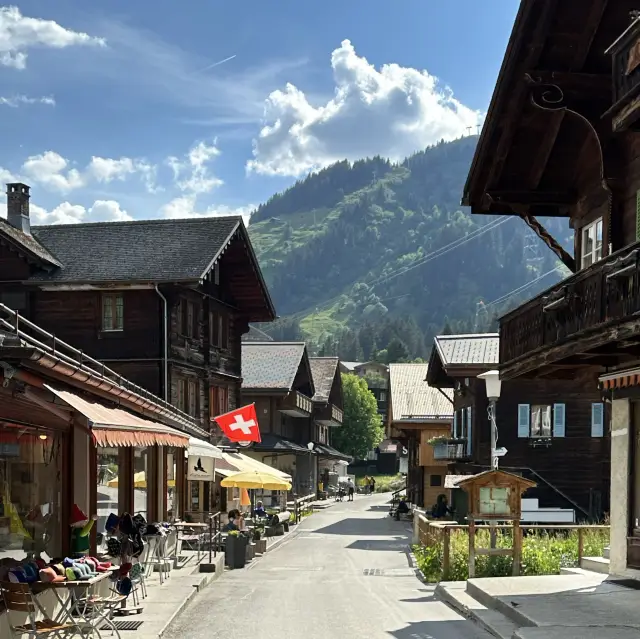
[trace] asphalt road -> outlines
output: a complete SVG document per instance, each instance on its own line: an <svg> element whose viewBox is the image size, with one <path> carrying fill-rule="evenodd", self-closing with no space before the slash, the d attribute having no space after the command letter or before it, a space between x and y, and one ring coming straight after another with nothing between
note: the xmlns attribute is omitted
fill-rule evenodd
<svg viewBox="0 0 640 639"><path fill-rule="evenodd" d="M243 570L230 571L199 595L163 637L170 639L201 639L255 637L262 639L479 639L492 639L489 635L433 597L434 586L425 586L415 575L409 564L410 529L408 523L395 521L388 517L387 496L358 496L353 503L344 502L310 516L279 546Z"/></svg>

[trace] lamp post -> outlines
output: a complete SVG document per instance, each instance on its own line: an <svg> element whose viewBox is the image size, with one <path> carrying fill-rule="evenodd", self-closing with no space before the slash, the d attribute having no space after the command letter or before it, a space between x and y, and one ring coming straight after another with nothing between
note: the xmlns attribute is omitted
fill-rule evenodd
<svg viewBox="0 0 640 639"><path fill-rule="evenodd" d="M501 381L499 375L499 371L495 370L491 370L479 375L477 379L484 379L486 386L486 392L489 403L488 411L491 428L491 467L494 471L498 469L497 441L498 436L496 418L496 403L500 396L501 388Z"/></svg>
<svg viewBox="0 0 640 639"><path fill-rule="evenodd" d="M310 495L313 491L313 469L312 465L311 454L314 449L314 442L308 442L307 447L309 451L310 455L309 462L309 485Z"/></svg>

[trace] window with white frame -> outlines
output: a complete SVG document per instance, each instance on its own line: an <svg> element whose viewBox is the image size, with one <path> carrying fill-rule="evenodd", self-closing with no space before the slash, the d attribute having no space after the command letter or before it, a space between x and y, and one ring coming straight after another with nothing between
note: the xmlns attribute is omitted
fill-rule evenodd
<svg viewBox="0 0 640 639"><path fill-rule="evenodd" d="M565 404L561 403L550 405L540 405L518 404L518 437L521 438L543 439L565 437Z"/></svg>
<svg viewBox="0 0 640 639"><path fill-rule="evenodd" d="M601 218L582 228L581 234L581 267L585 268L600 260L602 257L603 235L603 220Z"/></svg>
<svg viewBox="0 0 640 639"><path fill-rule="evenodd" d="M531 408L530 433L530 437L551 437L552 411L552 406L548 405L533 405Z"/></svg>

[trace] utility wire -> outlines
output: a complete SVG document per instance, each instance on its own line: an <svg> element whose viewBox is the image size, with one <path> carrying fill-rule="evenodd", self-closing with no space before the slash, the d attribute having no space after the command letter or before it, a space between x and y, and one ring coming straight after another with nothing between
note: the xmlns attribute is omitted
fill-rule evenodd
<svg viewBox="0 0 640 639"><path fill-rule="evenodd" d="M523 291L537 283L539 281L553 273L561 271L561 267L556 267L549 271L528 282L523 285L484 305L486 309L487 308L501 303L505 301L511 297Z"/></svg>

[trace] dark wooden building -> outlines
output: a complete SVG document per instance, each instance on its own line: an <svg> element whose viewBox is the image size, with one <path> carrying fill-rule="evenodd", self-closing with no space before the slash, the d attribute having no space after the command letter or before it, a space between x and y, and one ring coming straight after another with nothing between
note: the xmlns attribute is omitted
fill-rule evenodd
<svg viewBox="0 0 640 639"><path fill-rule="evenodd" d="M272 321L276 315L241 216L193 219L117 222L30 227L28 185L8 184L8 220L0 220L0 300L61 339L70 343L156 395L162 396L209 428L210 418L235 407L240 400L241 364L241 336L248 331L250 321Z"/></svg>
<svg viewBox="0 0 640 639"><path fill-rule="evenodd" d="M518 216L539 235L573 274L500 319L500 369L503 379L581 379L586 391L601 387L605 401L612 401L610 421L605 421L605 434L611 428L611 572L621 574L629 567L640 568L640 387L640 323L640 138L637 134L640 114L640 21L636 18L638 5L630 0L607 1L603 0L522 0L462 199L477 214ZM539 216L566 216L574 233L573 250L568 250L548 232Z"/></svg>
<svg viewBox="0 0 640 639"><path fill-rule="evenodd" d="M526 498L537 499L540 508L574 509L577 519L601 520L609 508L609 438L604 431L605 407L596 386L586 390L580 380L512 379L503 382L496 410L499 446L507 449L507 454L499 460L501 469L517 473L536 482L537 486L527 492ZM451 439L434 450L436 459L446 459L453 474L459 475L476 473L490 468L491 438L485 382L476 376L498 367L499 341L498 334L441 335L435 338L427 375L428 385L440 389L453 389L455 411Z"/></svg>

